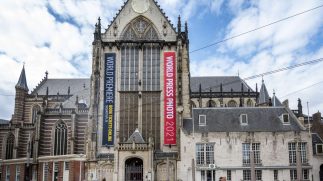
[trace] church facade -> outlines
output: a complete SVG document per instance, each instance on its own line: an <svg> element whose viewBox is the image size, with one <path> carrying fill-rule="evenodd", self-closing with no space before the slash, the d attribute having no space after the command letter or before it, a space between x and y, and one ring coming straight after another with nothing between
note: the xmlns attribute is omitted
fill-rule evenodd
<svg viewBox="0 0 323 181"><path fill-rule="evenodd" d="M298 178L309 180L312 173L311 138L304 127L289 109L274 96L270 97L263 81L259 92L257 86L253 89L237 76L201 77L191 77L190 72L188 27L187 23L182 23L180 17L175 28L155 0L127 0L104 32L99 18L95 27L92 54L92 71L90 79L50 79L47 73L36 88L29 93L24 67L16 86L15 109L11 121L0 121L1 161L1 180L38 180L65 181L69 180L160 181L190 180L195 181L214 181L225 175L228 180L291 180ZM264 150L269 149L269 154Z"/></svg>

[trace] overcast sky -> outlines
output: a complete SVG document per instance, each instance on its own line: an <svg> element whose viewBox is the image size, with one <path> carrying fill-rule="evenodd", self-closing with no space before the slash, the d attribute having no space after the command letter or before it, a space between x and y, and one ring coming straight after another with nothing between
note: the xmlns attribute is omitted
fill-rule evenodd
<svg viewBox="0 0 323 181"><path fill-rule="evenodd" d="M116 0L1 0L0 7L0 118L10 119L13 112L15 87L24 61L26 69L27 80L30 92L41 81L47 69L49 73L49 78L70 78L89 77L91 69L91 53L94 25L101 15L103 28L106 28L124 1ZM191 64L191 75L196 76L224 76L239 75L243 78L323 57L323 26L323 7L307 13L217 45L190 54ZM160 0L158 1L175 26L179 13L184 21L188 21L189 28L190 50L192 51L204 46L253 29L318 6L323 5L323 0L290 0L286 1L276 0L261 0L257 1L241 0ZM297 104L297 98L302 98L304 108L309 101L310 109L310 114L323 110L323 62L298 68L263 77L270 93L275 89L276 94L281 101L289 99L291 109L295 109ZM247 82L252 88L261 83L261 77Z"/></svg>

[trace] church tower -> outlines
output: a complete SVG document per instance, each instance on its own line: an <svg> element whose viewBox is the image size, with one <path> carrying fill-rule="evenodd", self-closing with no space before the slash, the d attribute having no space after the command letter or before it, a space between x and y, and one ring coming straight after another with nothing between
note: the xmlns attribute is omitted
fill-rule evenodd
<svg viewBox="0 0 323 181"><path fill-rule="evenodd" d="M14 113L12 121L14 124L20 123L23 121L24 113L24 109L25 99L28 93L28 88L26 79L25 70L24 66L23 65L19 79L15 87L16 92L15 99L15 104Z"/></svg>
<svg viewBox="0 0 323 181"><path fill-rule="evenodd" d="M95 27L93 46L91 83L91 101L89 117L89 124L87 134L87 157L88 161L87 180L131 180L133 176L152 180L158 180L168 178L175 181L176 165L179 158L181 120L186 117L190 117L189 79L189 44L187 23L182 27L181 19L178 17L177 29L173 26L159 5L153 0L128 0L104 32L101 32L101 22L100 17Z"/></svg>

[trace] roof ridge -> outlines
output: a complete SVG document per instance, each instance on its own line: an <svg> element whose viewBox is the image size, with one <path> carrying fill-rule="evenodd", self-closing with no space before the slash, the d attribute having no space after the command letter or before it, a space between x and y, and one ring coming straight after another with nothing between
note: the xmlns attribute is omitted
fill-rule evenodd
<svg viewBox="0 0 323 181"><path fill-rule="evenodd" d="M112 26L116 19L120 14L122 10L123 10L126 5L130 0L125 1L124 3L113 18L108 25L107 29L105 29L106 31ZM168 17L160 6L156 0L152 0L157 7L160 11L161 13L171 26L176 33L176 27L175 29L173 22L172 24Z"/></svg>
<svg viewBox="0 0 323 181"><path fill-rule="evenodd" d="M31 94L35 94L40 88L43 84L44 86L44 84L48 79L48 78L46 75L38 84L32 91Z"/></svg>

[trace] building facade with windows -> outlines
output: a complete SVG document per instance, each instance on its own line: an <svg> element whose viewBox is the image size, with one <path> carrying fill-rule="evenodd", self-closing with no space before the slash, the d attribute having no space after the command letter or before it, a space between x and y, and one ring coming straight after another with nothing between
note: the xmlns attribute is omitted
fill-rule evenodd
<svg viewBox="0 0 323 181"><path fill-rule="evenodd" d="M268 181L277 180L297 180L298 177L304 180L312 180L313 168L312 170L313 158L311 136L291 111L287 108L282 106L276 107L249 107L219 108L194 108L192 111L192 119L183 119L183 131L181 134L181 142L187 144L181 144L181 156L187 158L180 161L178 174L183 180L210 181L215 181L224 176L229 180L245 180L243 181L256 180Z"/></svg>
<svg viewBox="0 0 323 181"><path fill-rule="evenodd" d="M127 0L109 25L102 26L100 18L95 26L92 54L92 71L90 79L50 79L47 72L36 88L29 93L24 67L16 86L15 109L10 121L0 121L1 163L1 180L35 180L44 181L91 180L136 181L192 180L215 181L221 176L226 176L228 180L289 180L302 177L306 180L311 173L312 154L310 137L290 111L282 105L275 95L270 97L263 81L259 92L257 86L253 89L238 76L190 77L188 25L182 23L180 17L175 28L155 0Z"/></svg>

